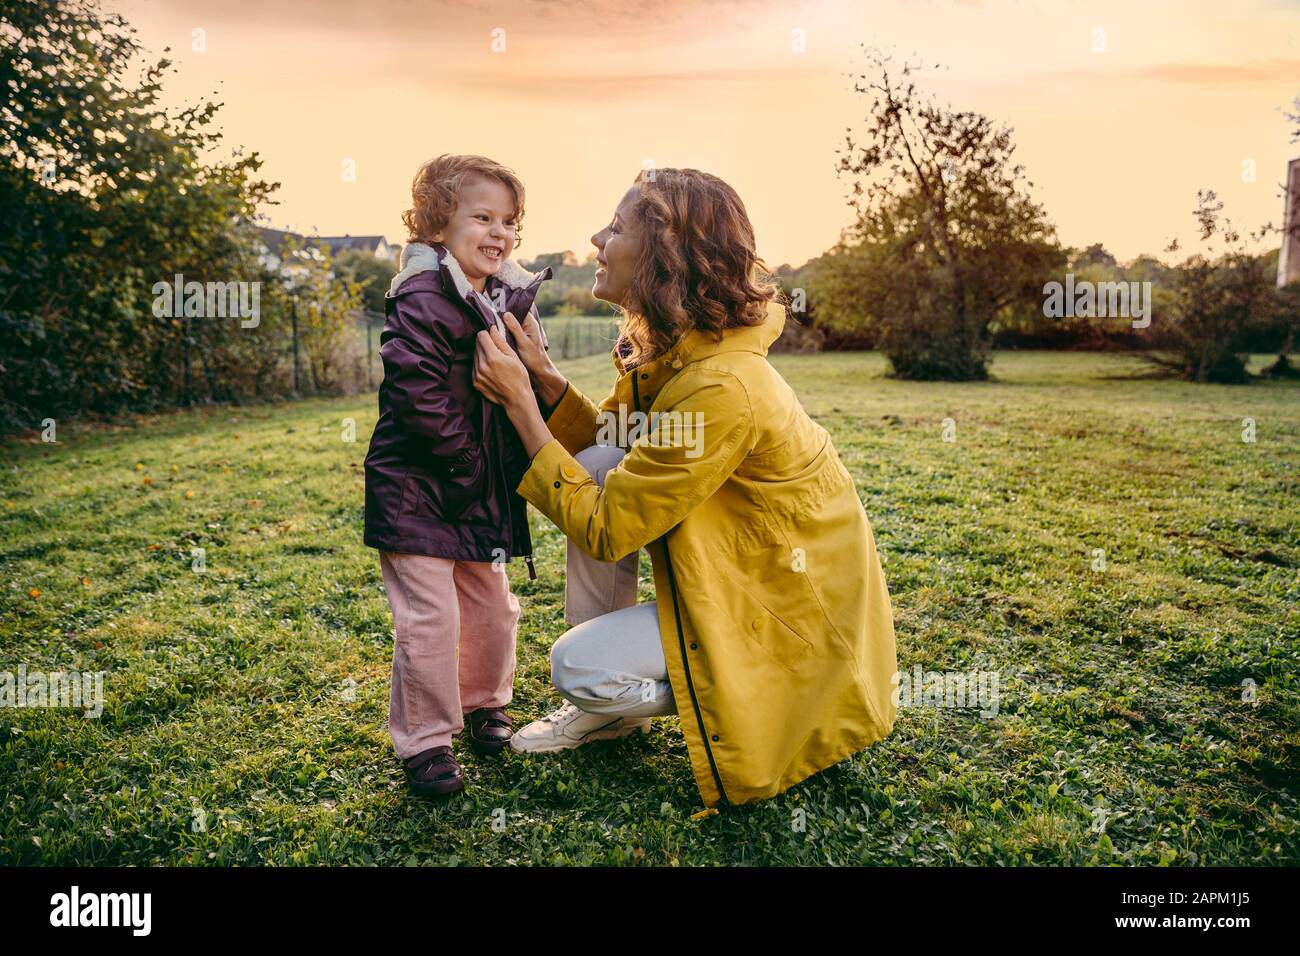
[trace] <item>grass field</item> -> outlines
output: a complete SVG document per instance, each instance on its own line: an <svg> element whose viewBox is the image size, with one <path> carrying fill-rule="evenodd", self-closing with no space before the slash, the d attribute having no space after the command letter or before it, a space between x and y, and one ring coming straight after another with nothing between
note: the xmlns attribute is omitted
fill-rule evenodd
<svg viewBox="0 0 1300 956"><path fill-rule="evenodd" d="M776 357L810 413L831 431L873 523L894 602L901 669L998 672L1001 697L996 717L964 709L904 708L891 737L772 800L692 820L700 807L676 718L656 719L652 735L551 755L485 760L458 746L470 785L463 796L435 805L408 796L386 730L391 621L375 554L361 544L362 463L376 411L374 396L162 415L107 425L60 424L57 445L25 440L0 446L0 671L105 671L105 710L97 720L63 709L0 709L0 864L626 863L631 864L1300 864L1300 386L1283 382L1226 387L1116 378L1137 366L1116 356L1000 354L992 383L945 385L888 381L875 354ZM524 607L514 713L520 723L554 708L547 651L562 631L563 538L534 513L540 579L530 584L519 561L510 571ZM613 372L607 354L565 363L581 388L603 394ZM205 572L192 570L194 548L204 549ZM344 419L355 419L355 442L343 441ZM1255 441L1242 441L1245 418L1254 419Z"/></svg>

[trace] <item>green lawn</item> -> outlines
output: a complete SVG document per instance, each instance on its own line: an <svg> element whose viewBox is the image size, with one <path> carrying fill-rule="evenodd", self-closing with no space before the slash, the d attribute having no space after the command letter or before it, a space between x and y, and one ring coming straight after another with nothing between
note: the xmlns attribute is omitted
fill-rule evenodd
<svg viewBox="0 0 1300 956"><path fill-rule="evenodd" d="M892 382L875 354L776 357L810 412L833 433L875 529L895 607L900 668L999 672L1001 696L996 717L961 709L905 708L889 738L772 800L702 817L676 718L656 719L652 735L555 755L482 759L461 748L469 789L443 805L408 797L386 730L391 622L375 554L361 544L362 463L376 411L374 396L162 415L105 425L61 424L57 443L8 442L0 482L0 669L105 671L106 706L99 720L57 709L0 709L0 864L206 864L435 863L1300 864L1300 580L1300 385L1279 382L1226 387L1115 378L1137 365L1106 355L1000 354L992 383L947 385ZM514 714L521 722L553 708L547 650L562 631L563 539L535 514L539 580L529 583L520 561L510 571L524 607ZM566 363L581 388L602 393L613 375L607 354ZM205 549L206 572L191 570L191 548ZM356 442L340 439L346 418L356 419ZM1255 419L1256 441L1243 442L1243 418Z"/></svg>

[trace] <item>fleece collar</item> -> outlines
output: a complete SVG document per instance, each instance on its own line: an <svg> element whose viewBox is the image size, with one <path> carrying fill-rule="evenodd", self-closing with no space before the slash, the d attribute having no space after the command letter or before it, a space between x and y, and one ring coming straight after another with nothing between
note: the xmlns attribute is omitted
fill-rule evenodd
<svg viewBox="0 0 1300 956"><path fill-rule="evenodd" d="M400 269L390 284L388 295L393 296L404 282L417 273L445 269L463 298L470 299L474 291L462 268L450 250L440 243L430 244L411 242L403 247L399 263ZM513 289L525 288L536 279L537 274L527 271L511 259L506 259L493 278Z"/></svg>

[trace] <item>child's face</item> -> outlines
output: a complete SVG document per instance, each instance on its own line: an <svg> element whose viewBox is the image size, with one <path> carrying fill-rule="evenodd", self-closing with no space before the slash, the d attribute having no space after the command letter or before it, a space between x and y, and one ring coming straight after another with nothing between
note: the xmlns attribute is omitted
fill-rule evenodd
<svg viewBox="0 0 1300 956"><path fill-rule="evenodd" d="M503 182L485 177L474 177L462 187L457 207L448 223L434 238L442 243L451 251L475 290L483 292L487 276L496 273L512 252L515 242L515 196Z"/></svg>

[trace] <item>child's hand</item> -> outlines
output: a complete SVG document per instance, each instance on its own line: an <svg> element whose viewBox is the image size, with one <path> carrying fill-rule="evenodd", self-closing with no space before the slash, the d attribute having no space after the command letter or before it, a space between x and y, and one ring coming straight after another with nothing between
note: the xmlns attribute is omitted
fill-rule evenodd
<svg viewBox="0 0 1300 956"><path fill-rule="evenodd" d="M526 400L535 402L528 370L506 341L499 328L494 325L489 331L480 331L477 336L473 384L490 401L508 408ZM518 323L507 313L513 331L519 328Z"/></svg>
<svg viewBox="0 0 1300 956"><path fill-rule="evenodd" d="M510 312L503 314L503 321L515 339L520 359L533 377L541 376L551 368L551 362L545 346L542 330L535 315L530 310L522 326Z"/></svg>

